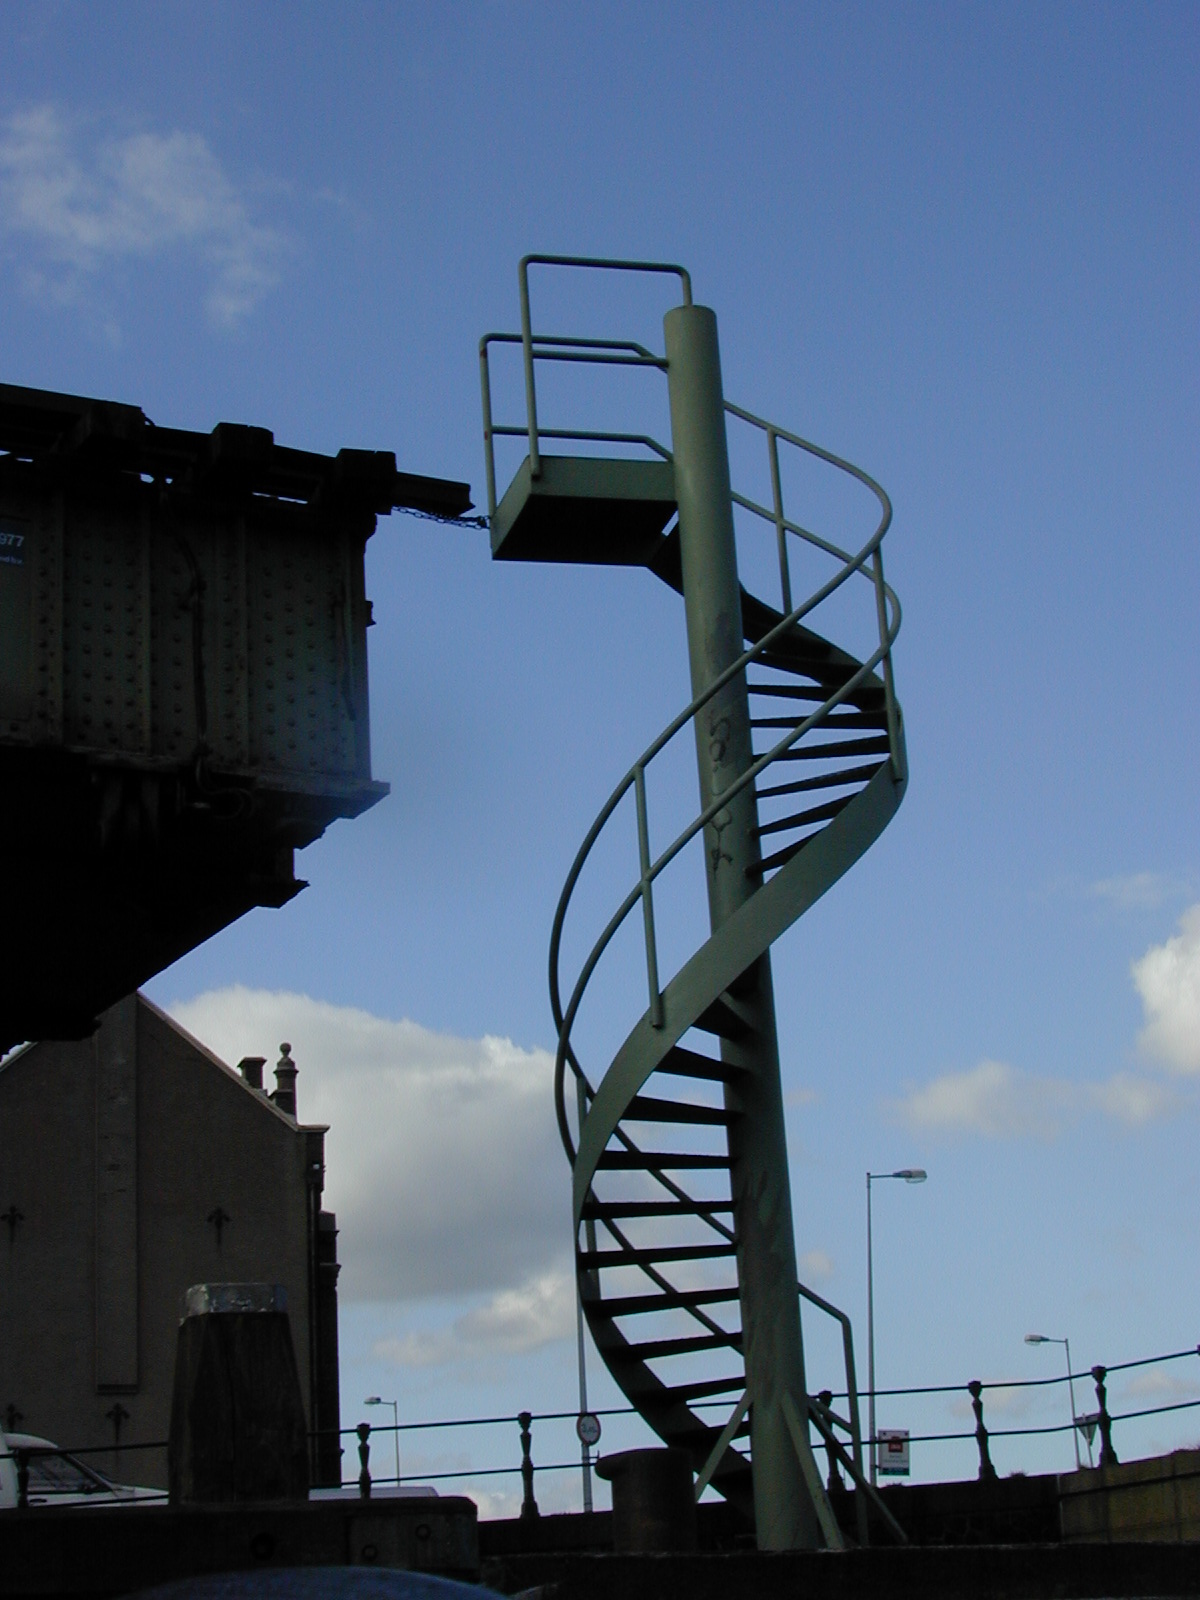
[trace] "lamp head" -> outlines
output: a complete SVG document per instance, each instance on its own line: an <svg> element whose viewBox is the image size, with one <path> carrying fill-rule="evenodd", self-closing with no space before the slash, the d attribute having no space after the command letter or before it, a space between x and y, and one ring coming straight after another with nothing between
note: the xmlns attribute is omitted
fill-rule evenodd
<svg viewBox="0 0 1200 1600"><path fill-rule="evenodd" d="M927 1172L923 1169L907 1168L896 1171L892 1176L903 1180L911 1184L918 1184L927 1180Z"/></svg>
<svg viewBox="0 0 1200 1600"><path fill-rule="evenodd" d="M364 1404L368 1406L376 1406L382 1404L383 1402L381 1397L377 1395L368 1397L364 1400Z"/></svg>
<svg viewBox="0 0 1200 1600"><path fill-rule="evenodd" d="M1029 1333L1025 1335L1024 1342L1028 1345L1039 1345L1047 1342L1051 1342L1048 1337L1042 1334L1034 1333Z"/></svg>

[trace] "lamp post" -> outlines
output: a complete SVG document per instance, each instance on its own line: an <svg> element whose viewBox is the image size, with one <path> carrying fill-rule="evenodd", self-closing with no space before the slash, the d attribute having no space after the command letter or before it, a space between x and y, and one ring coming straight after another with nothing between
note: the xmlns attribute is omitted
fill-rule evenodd
<svg viewBox="0 0 1200 1600"><path fill-rule="evenodd" d="M1025 1344L1030 1345L1041 1345L1047 1343L1058 1343L1064 1345L1065 1350L1072 1419L1072 1431L1077 1470L1082 1466L1079 1444L1078 1414L1076 1409L1069 1344L1069 1339L1030 1333L1025 1336ZM1089 1460L1091 1457L1091 1443L1089 1438Z"/></svg>
<svg viewBox="0 0 1200 1600"><path fill-rule="evenodd" d="M400 1476L400 1468L398 1438L398 1402L375 1395L365 1399L364 1405L369 1406L389 1405L393 1408L394 1426L393 1437L395 1457L395 1475L397 1486L399 1486Z"/></svg>
<svg viewBox="0 0 1200 1600"><path fill-rule="evenodd" d="M872 1208L871 1188L873 1182L895 1178L913 1184L925 1182L928 1175L924 1169L906 1168L887 1173L872 1173L868 1171L866 1175L867 1193L868 1313L869 1401L869 1427L870 1477L873 1487L877 1481L876 1412L875 1403L875 1349L874 1338Z"/></svg>

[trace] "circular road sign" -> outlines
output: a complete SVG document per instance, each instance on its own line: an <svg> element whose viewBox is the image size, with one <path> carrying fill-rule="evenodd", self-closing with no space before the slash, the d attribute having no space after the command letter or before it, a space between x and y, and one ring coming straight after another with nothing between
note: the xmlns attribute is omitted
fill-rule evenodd
<svg viewBox="0 0 1200 1600"><path fill-rule="evenodd" d="M581 1442L589 1448L597 1444L601 1436L601 1424L599 1418L591 1413L583 1413L577 1418L576 1429L577 1435Z"/></svg>

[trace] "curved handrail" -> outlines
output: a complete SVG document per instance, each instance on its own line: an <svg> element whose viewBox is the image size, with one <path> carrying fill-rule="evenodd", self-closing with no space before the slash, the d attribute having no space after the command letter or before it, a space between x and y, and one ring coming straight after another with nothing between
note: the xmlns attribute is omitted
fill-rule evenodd
<svg viewBox="0 0 1200 1600"><path fill-rule="evenodd" d="M770 430L845 471L874 491L882 506L881 521L862 549L853 557L839 551L846 564L806 601L793 608L669 723L625 774L601 809L575 857L556 908L549 955L551 1006L559 1036L555 1070L555 1099L560 1135L569 1158L574 1161L575 1151L568 1124L563 1090L567 1061L590 1097L595 1092L570 1048L569 1035L587 985L606 948L637 902L647 896L655 879L710 820L763 771L854 694L882 661L888 660L902 620L899 602L889 585L882 584L888 614L879 647L837 691L741 773L732 785L711 801L643 873L605 927L581 969L566 1009L562 1008L559 981L559 956L567 909L584 865L601 832L630 788L639 785L648 765L715 695L864 566L875 555L892 519L892 508L886 492L867 473L809 442L775 429ZM898 772L901 759L898 729L889 713L889 752ZM832 548L789 522L787 529L834 554ZM760 419L731 405L728 410L767 429ZM751 503L746 507L774 522L774 516Z"/></svg>

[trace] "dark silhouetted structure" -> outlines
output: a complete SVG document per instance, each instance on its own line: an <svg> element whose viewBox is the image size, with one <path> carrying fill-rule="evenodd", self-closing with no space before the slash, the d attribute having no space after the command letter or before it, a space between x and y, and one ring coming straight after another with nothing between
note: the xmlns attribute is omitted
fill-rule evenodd
<svg viewBox="0 0 1200 1600"><path fill-rule="evenodd" d="M106 1012L94 1037L82 1042L41 1042L16 1053L0 1070L0 1202L15 1220L0 1238L0 1404L20 1427L73 1447L168 1439L178 1324L185 1290L200 1283L258 1281L283 1285L308 1429L319 1436L309 1462L314 1483L340 1482L335 1217L322 1209L325 1127L300 1125L295 1118L295 1071L288 1052L281 1060L275 1099L261 1089L263 1060L250 1057L241 1073L226 1066L142 996L130 996ZM165 1452L97 1458L100 1466L124 1480L167 1485Z"/></svg>

